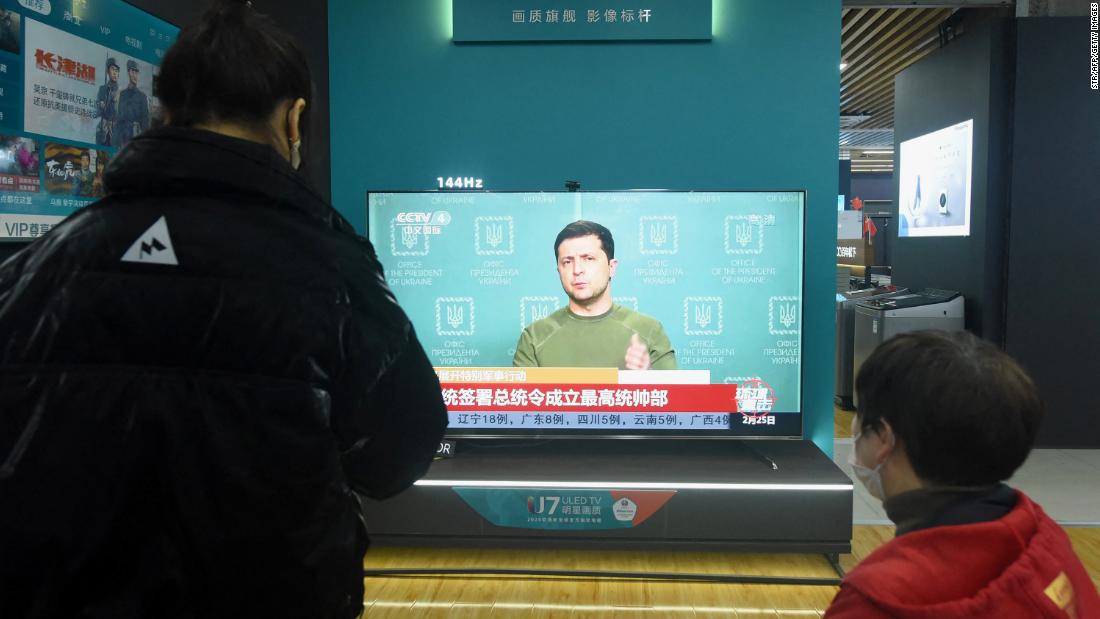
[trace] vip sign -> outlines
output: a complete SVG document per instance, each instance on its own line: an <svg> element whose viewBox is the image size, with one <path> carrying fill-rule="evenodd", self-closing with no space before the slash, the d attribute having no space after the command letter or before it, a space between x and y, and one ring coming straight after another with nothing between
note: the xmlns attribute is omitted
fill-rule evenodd
<svg viewBox="0 0 1100 619"><path fill-rule="evenodd" d="M729 215L725 217L724 230L724 242L726 254L735 255L754 255L763 253L764 247L764 230L763 219L758 215Z"/></svg>
<svg viewBox="0 0 1100 619"><path fill-rule="evenodd" d="M435 309L436 334L442 336L473 336L476 328L474 299L470 297L441 297L436 299Z"/></svg>
<svg viewBox="0 0 1100 619"><path fill-rule="evenodd" d="M800 328L800 298L795 296L774 296L769 298L769 334L774 335L798 335Z"/></svg>
<svg viewBox="0 0 1100 619"><path fill-rule="evenodd" d="M430 250L429 235L423 233L420 226L406 225L399 225L391 220L391 254L395 256L427 256Z"/></svg>
<svg viewBox="0 0 1100 619"><path fill-rule="evenodd" d="M679 233L677 216L641 216L640 221L640 230L639 234L640 244L639 253L643 255L673 255L678 253Z"/></svg>
<svg viewBox="0 0 1100 619"><path fill-rule="evenodd" d="M475 251L477 255L485 256L512 255L514 251L514 241L515 235L513 218L509 216L481 216L475 218Z"/></svg>
<svg viewBox="0 0 1100 619"><path fill-rule="evenodd" d="M689 336L704 335L721 335L723 331L723 300L719 297L686 297L684 301L684 333Z"/></svg>
<svg viewBox="0 0 1100 619"><path fill-rule="evenodd" d="M520 329L525 328L532 323L545 318L558 309L559 309L561 301L558 297L542 296L538 297L522 297L520 303L521 320Z"/></svg>

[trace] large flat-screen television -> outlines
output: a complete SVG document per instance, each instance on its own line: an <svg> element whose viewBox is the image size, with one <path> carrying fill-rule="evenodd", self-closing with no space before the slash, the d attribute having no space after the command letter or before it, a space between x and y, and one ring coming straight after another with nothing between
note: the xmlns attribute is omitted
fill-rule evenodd
<svg viewBox="0 0 1100 619"><path fill-rule="evenodd" d="M452 436L771 437L802 437L802 315L805 195L802 191L636 191L594 192L370 192L367 196L367 229L394 294L410 318L441 380ZM554 246L560 231L578 219L599 223L612 234L613 258L601 239L594 249L580 241ZM625 357L636 335L653 369L630 369ZM612 300L611 310L585 316L597 294Z"/></svg>
<svg viewBox="0 0 1100 619"><path fill-rule="evenodd" d="M1 0L0 5L0 241L34 240L65 218L103 195L102 175L107 163L129 139L148 128L158 111L158 103L152 93L161 57L176 38L179 29L120 0Z"/></svg>
<svg viewBox="0 0 1100 619"><path fill-rule="evenodd" d="M901 142L900 146L899 185L899 237L969 236L971 223L971 202L973 139L973 119Z"/></svg>

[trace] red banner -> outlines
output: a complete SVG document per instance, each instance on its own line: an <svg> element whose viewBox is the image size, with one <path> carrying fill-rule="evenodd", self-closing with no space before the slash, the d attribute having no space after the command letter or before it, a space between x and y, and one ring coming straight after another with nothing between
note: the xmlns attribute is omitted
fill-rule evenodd
<svg viewBox="0 0 1100 619"><path fill-rule="evenodd" d="M40 181L38 177L19 176L8 174L0 174L0 191L38 192L40 188Z"/></svg>
<svg viewBox="0 0 1100 619"><path fill-rule="evenodd" d="M734 384L704 385L632 385L614 384L602 385L483 383L458 384L448 382L441 391L450 412L550 412L607 413L628 412L651 413L730 413L738 411L736 398L738 386Z"/></svg>

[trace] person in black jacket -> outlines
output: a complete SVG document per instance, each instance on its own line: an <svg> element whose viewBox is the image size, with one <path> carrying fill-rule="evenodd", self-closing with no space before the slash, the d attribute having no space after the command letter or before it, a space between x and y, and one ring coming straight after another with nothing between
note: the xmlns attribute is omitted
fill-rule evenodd
<svg viewBox="0 0 1100 619"><path fill-rule="evenodd" d="M356 491L378 500L399 493L426 472L447 422L437 378L407 318L388 288L372 247L294 172L312 84L300 47L245 3L222 1L182 34L164 59L158 87L167 125L139 135L115 157L105 175L106 198L76 213L0 267L0 617L295 617L354 617L363 611L362 559L368 543Z"/></svg>

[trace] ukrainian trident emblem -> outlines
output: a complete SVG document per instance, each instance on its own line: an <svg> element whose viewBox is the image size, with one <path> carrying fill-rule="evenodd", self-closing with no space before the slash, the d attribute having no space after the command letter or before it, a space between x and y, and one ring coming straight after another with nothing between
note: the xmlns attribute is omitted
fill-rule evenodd
<svg viewBox="0 0 1100 619"><path fill-rule="evenodd" d="M416 228L411 226L404 226L402 229L402 243L406 248L411 250L413 248L418 244L420 235Z"/></svg>
<svg viewBox="0 0 1100 619"><path fill-rule="evenodd" d="M448 324L450 325L452 329L457 329L465 320L465 312L463 307L459 305L448 305L446 309L447 319Z"/></svg>
<svg viewBox="0 0 1100 619"><path fill-rule="evenodd" d="M660 247L664 246L668 239L668 233L667 224L652 224L650 227L650 242L656 247Z"/></svg>
<svg viewBox="0 0 1100 619"><path fill-rule="evenodd" d="M700 328L705 329L712 323L712 307L709 305L697 305L694 309L695 322Z"/></svg>
<svg viewBox="0 0 1100 619"><path fill-rule="evenodd" d="M790 329L797 319L796 307L793 303L790 303L779 306L779 318L780 322L786 329Z"/></svg>
<svg viewBox="0 0 1100 619"><path fill-rule="evenodd" d="M746 222L737 224L735 228L735 240L742 248L747 247L752 240L752 224Z"/></svg>
<svg viewBox="0 0 1100 619"><path fill-rule="evenodd" d="M503 225L498 223L498 224L489 225L485 227L485 233L486 243L491 247L495 249L504 241L504 232Z"/></svg>
<svg viewBox="0 0 1100 619"><path fill-rule="evenodd" d="M539 304L532 307L531 314L532 322L540 320L547 317L550 313L550 309L548 305L544 304Z"/></svg>

